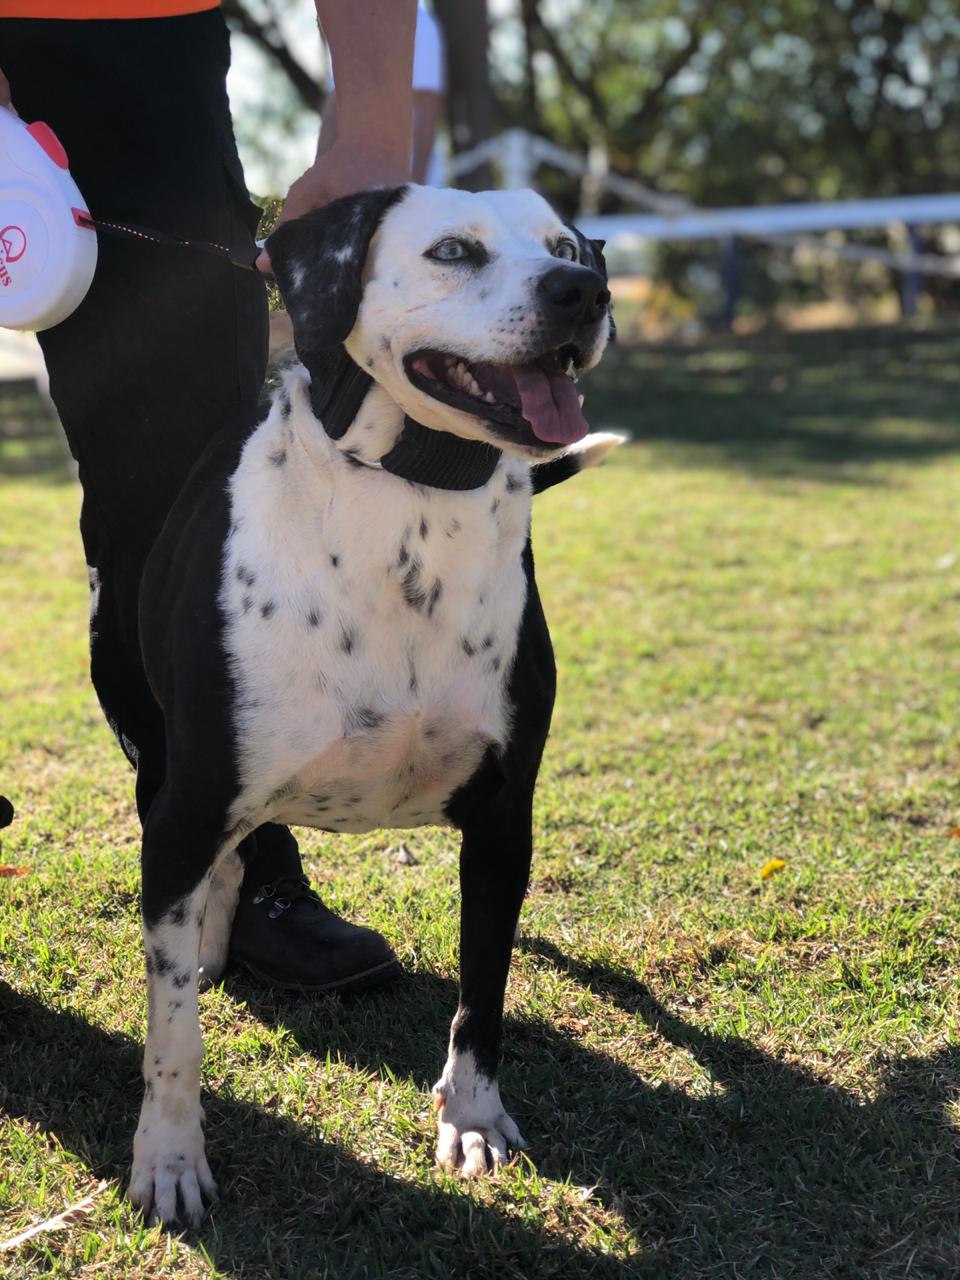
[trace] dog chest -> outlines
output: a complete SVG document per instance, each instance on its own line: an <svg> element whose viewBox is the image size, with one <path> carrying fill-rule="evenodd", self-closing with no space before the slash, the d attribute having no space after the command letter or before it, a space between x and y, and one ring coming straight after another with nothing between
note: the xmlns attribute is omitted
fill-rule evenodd
<svg viewBox="0 0 960 1280"><path fill-rule="evenodd" d="M526 593L521 557L529 519L529 488L503 465L485 488L461 494L424 488L350 461L324 436L303 432L273 413L248 444L231 486L232 528L225 548L220 599L226 621L225 639L236 692L234 716L242 789L235 816L261 821L267 817L349 832L438 821L449 794L472 775L489 745L503 744L510 728L505 684L512 663Z"/></svg>

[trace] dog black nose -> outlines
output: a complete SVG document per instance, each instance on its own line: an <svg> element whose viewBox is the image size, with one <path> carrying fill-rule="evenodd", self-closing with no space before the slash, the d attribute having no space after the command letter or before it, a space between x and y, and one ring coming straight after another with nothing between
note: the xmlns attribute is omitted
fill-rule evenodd
<svg viewBox="0 0 960 1280"><path fill-rule="evenodd" d="M610 299L610 293L602 276L588 267L576 265L565 265L551 268L540 279L537 287L538 295L551 316L568 320L576 324L588 323L600 319Z"/></svg>

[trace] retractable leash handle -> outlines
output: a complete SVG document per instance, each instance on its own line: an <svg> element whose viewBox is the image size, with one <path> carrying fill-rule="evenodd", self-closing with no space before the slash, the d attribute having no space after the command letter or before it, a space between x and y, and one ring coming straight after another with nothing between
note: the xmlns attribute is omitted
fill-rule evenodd
<svg viewBox="0 0 960 1280"><path fill-rule="evenodd" d="M0 108L0 327L41 331L61 322L79 305L89 288L97 263L97 235L80 221L78 215L89 217L81 194L70 175L66 153L53 131L41 121L29 125L5 108Z"/></svg>
<svg viewBox="0 0 960 1280"><path fill-rule="evenodd" d="M92 217L79 190L69 173L67 153L51 128L43 122L28 124L8 110L0 107L0 327L36 331L49 329L69 316L83 300L93 279L98 257L97 232L142 242L209 253L238 267L253 270L261 248L253 241L238 247L180 237L156 230Z"/></svg>

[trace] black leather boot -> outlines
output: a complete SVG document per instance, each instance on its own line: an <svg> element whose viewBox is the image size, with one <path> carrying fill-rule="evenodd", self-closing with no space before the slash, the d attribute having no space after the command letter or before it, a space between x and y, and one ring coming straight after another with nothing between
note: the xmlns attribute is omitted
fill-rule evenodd
<svg viewBox="0 0 960 1280"><path fill-rule="evenodd" d="M286 990L356 992L384 985L400 976L400 964L385 938L374 930L349 923L326 907L303 874L296 843L289 830L271 823L255 832L256 850L249 853L230 941L230 959L270 986Z"/></svg>

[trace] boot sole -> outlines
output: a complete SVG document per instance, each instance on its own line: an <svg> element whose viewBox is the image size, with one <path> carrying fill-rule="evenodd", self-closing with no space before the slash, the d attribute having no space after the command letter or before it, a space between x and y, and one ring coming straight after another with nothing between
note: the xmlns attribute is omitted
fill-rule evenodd
<svg viewBox="0 0 960 1280"><path fill-rule="evenodd" d="M304 993L321 993L338 992L342 994L359 993L388 985L398 979L402 973L400 962L394 957L368 969L345 977L334 982L319 984L308 984L279 979L245 960L237 958L233 962L260 982L274 989Z"/></svg>

